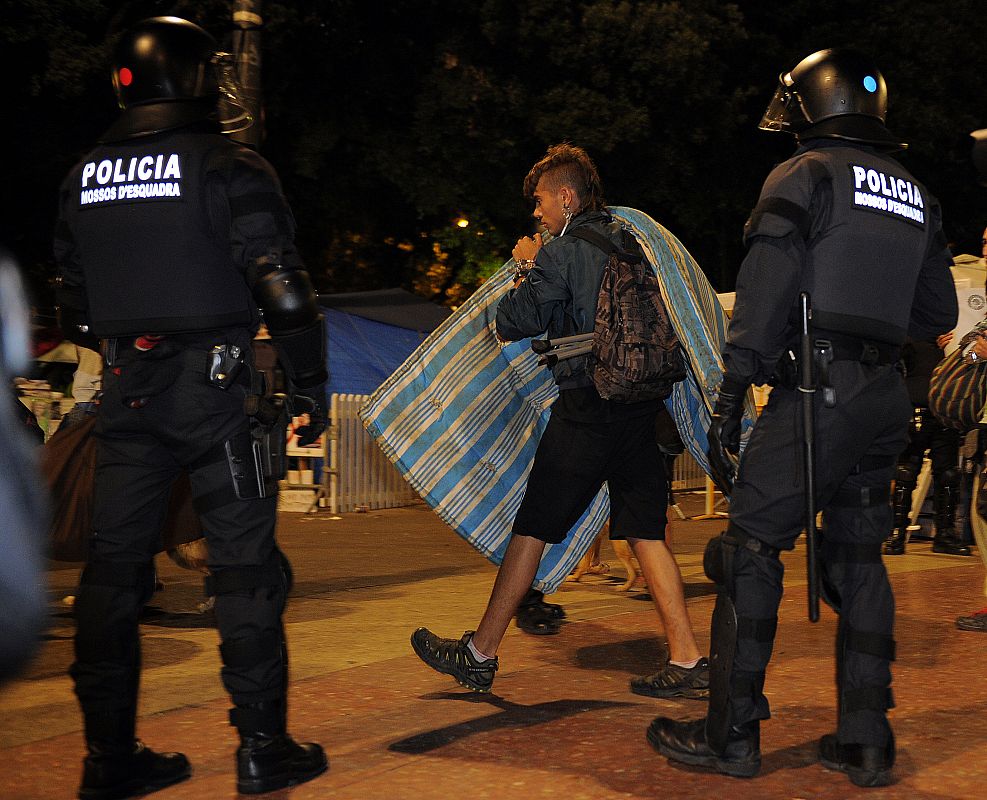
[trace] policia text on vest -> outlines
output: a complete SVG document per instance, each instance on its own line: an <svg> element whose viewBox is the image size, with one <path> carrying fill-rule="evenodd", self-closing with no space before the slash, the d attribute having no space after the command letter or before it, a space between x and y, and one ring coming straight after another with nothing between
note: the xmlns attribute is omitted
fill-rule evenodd
<svg viewBox="0 0 987 800"><path fill-rule="evenodd" d="M172 197L181 197L181 183L182 173L179 153L163 154L158 153L132 157L128 159L121 158L87 162L83 167L81 175L80 205L84 206L120 200L160 199Z"/></svg>
<svg viewBox="0 0 987 800"><path fill-rule="evenodd" d="M851 164L854 182L854 206L881 212L920 224L925 222L924 203L919 187L909 181L872 168Z"/></svg>

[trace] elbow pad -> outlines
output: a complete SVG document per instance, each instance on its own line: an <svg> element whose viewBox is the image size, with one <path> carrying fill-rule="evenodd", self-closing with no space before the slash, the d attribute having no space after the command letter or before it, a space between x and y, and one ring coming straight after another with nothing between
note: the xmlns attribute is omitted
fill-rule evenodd
<svg viewBox="0 0 987 800"><path fill-rule="evenodd" d="M329 373L326 367L326 343L325 322L320 312L312 282L305 270L282 267L272 256L256 260L250 269L247 278L254 297L264 314L264 319L284 370L294 389L307 389L329 380Z"/></svg>
<svg viewBox="0 0 987 800"><path fill-rule="evenodd" d="M273 337L277 334L292 334L309 327L320 319L315 292L306 270L267 265L258 268L250 283L253 296L263 311L266 324Z"/></svg>
<svg viewBox="0 0 987 800"><path fill-rule="evenodd" d="M326 339L324 319L318 308L315 292L308 274L305 270L271 265L269 261L265 264L257 264L250 282L253 295L263 311L265 321L286 373L294 389L306 389L326 382L328 378L326 363Z"/></svg>

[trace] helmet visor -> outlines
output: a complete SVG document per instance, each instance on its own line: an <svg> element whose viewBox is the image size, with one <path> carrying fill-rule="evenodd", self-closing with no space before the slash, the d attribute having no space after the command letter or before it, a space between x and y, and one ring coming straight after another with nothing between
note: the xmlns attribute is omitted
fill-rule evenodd
<svg viewBox="0 0 987 800"><path fill-rule="evenodd" d="M218 121L223 133L227 134L238 132L250 127L254 120L244 99L244 93L237 76L235 58L231 53L217 52L211 60L219 93L218 110Z"/></svg>
<svg viewBox="0 0 987 800"><path fill-rule="evenodd" d="M773 131L794 132L805 126L807 122L790 72L779 76L778 87L763 116L757 127L762 130Z"/></svg>
<svg viewBox="0 0 987 800"><path fill-rule="evenodd" d="M757 127L762 130L773 131L785 131L789 129L789 124L787 118L787 111L791 99L789 91L780 87L776 91Z"/></svg>

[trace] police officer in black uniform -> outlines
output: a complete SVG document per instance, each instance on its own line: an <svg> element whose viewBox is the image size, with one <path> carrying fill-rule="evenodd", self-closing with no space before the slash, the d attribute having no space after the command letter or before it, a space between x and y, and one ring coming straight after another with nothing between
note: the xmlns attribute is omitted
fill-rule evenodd
<svg viewBox="0 0 987 800"><path fill-rule="evenodd" d="M206 593L216 596L215 613L221 640L222 679L235 704L229 715L241 738L237 756L238 791L255 794L310 780L328 767L320 745L296 743L286 732L287 659L282 619L291 573L275 542L277 479L282 468L286 410L264 396L249 355L261 308L289 378L289 398L298 408L307 397L313 423L306 436L313 441L325 425L325 332L312 287L293 244L294 222L273 169L263 158L223 136L217 114L218 95L236 101L214 39L195 24L170 16L140 22L121 37L114 54L113 81L123 113L62 183L55 247L61 280L58 296L63 327L73 340L92 346L101 338L106 365L97 429L98 455L91 555L82 575L76 603L77 629L72 675L84 717L87 749L79 798L106 800L144 794L188 777L191 769L184 754L156 754L135 737L140 663L138 617L154 586L153 560L175 476L187 469L208 542L210 572Z"/></svg>
<svg viewBox="0 0 987 800"><path fill-rule="evenodd" d="M933 371L944 356L936 341L909 338L904 347L902 357L906 372L906 385L913 410L909 431L909 443L898 459L895 477L893 528L884 545L884 555L900 555L905 552L913 495L927 450L931 460L935 530L932 552L954 555L970 556L970 549L961 539L956 529L956 513L959 505L961 476L959 465L960 431L947 427L935 417L928 406L929 383Z"/></svg>
<svg viewBox="0 0 987 800"><path fill-rule="evenodd" d="M880 553L892 519L888 495L896 458L906 442L910 405L897 362L907 334L927 338L954 327L958 309L937 202L889 153L904 148L885 127L886 89L882 75L867 58L850 51L823 50L809 56L784 75L760 128L793 132L800 143L794 156L771 171L744 232L748 250L737 281L737 301L724 353L725 372L710 434L713 446L738 453L743 399L749 384L776 383L743 455L733 491L729 528L706 548L705 570L720 588L712 622L710 698L707 718L687 723L656 717L648 731L649 741L669 758L740 777L753 777L760 769L759 722L770 714L763 687L776 629L784 576L779 551L793 548L804 522L804 471L802 465L800 398L790 353L798 353L799 293L811 294L817 388L815 393L816 503L825 515L820 557L825 599L839 612L837 651L837 730L819 742L822 764L846 772L856 785L888 784L896 746L885 712L892 706L890 663L894 657L892 593Z"/></svg>

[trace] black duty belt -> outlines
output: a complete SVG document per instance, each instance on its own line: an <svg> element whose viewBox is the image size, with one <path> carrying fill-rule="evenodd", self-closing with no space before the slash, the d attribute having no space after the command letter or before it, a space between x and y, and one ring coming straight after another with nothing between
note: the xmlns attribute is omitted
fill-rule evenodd
<svg viewBox="0 0 987 800"><path fill-rule="evenodd" d="M832 334L821 335L817 333L814 337L816 349L823 350L828 342L832 353L832 360L849 360L871 365L880 365L893 364L900 360L901 352L901 346L872 340L866 340L851 336Z"/></svg>

